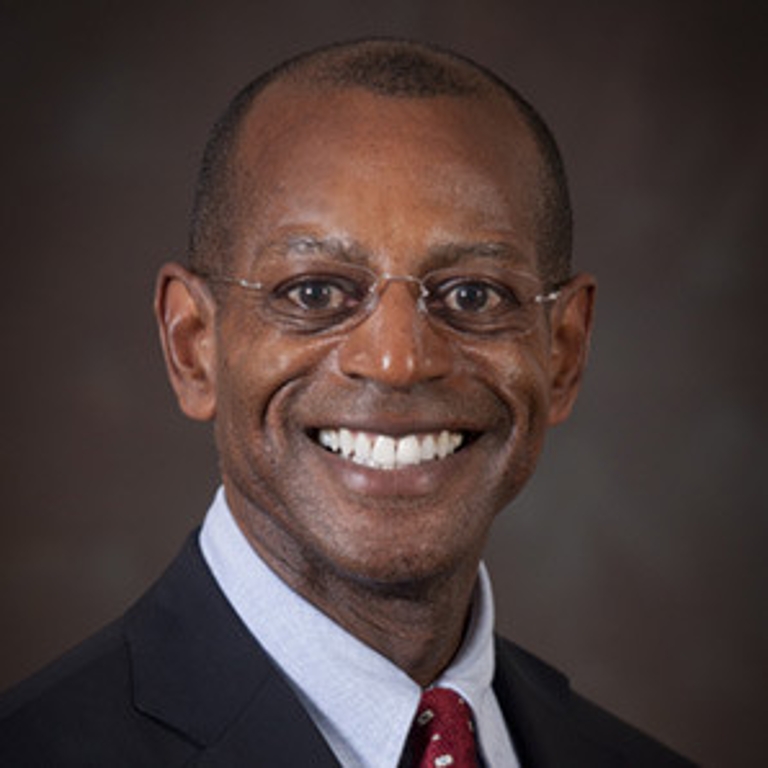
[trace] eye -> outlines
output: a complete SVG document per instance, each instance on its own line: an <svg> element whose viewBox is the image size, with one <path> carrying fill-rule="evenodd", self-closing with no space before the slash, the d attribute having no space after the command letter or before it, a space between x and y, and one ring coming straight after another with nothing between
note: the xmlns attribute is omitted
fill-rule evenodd
<svg viewBox="0 0 768 768"><path fill-rule="evenodd" d="M455 279L440 286L437 292L439 298L445 309L451 312L475 314L514 309L521 304L514 292L487 280L473 279Z"/></svg>
<svg viewBox="0 0 768 768"><path fill-rule="evenodd" d="M339 287L327 281L317 280L306 280L285 293L288 298L302 308L309 310L321 310L334 309L344 305L345 301L345 294Z"/></svg>
<svg viewBox="0 0 768 768"><path fill-rule="evenodd" d="M343 276L331 275L308 275L292 279L279 286L273 293L272 304L281 311L292 314L325 315L343 314L354 311L364 298L366 292L365 287L356 281Z"/></svg>

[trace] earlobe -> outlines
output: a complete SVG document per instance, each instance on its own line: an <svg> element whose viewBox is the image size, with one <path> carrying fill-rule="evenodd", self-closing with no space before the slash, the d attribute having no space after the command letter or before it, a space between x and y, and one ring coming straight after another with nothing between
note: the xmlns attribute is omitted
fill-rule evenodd
<svg viewBox="0 0 768 768"><path fill-rule="evenodd" d="M549 424L554 425L565 420L569 415L575 402L587 360L592 327L596 286L595 278L585 273L576 276L563 287L561 296L553 310L551 322L550 390Z"/></svg>
<svg viewBox="0 0 768 768"><path fill-rule="evenodd" d="M190 418L205 421L214 417L216 404L215 369L215 306L212 298L200 279L176 263L167 263L161 269L157 277L154 306L155 313L168 375L182 411Z"/></svg>

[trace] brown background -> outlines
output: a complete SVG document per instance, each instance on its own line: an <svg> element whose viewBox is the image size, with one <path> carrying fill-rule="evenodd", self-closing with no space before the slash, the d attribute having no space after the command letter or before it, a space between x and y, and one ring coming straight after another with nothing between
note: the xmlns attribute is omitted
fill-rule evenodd
<svg viewBox="0 0 768 768"><path fill-rule="evenodd" d="M765 758L768 672L766 390L766 199L768 192L766 18L763 2L569 2L497 0L194 2L6 2L0 4L2 297L0 409L3 507L0 522L0 688L18 679L124 609L159 572L203 513L217 481L209 430L181 418L166 384L149 308L155 273L161 260L182 253L196 161L210 122L236 88L265 67L307 46L367 34L401 34L451 45L495 68L530 96L556 128L570 168L578 223L577 258L600 278L599 325L584 396L571 422L553 433L535 481L497 525L490 548L502 630L571 673L576 687L708 766L756 766Z"/></svg>

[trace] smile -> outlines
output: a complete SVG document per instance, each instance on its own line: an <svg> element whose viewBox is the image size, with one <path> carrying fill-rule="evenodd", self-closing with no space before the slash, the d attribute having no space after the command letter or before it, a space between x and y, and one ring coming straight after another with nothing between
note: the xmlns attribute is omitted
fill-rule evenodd
<svg viewBox="0 0 768 768"><path fill-rule="evenodd" d="M360 465L380 470L393 470L416 466L426 462L444 459L457 451L465 442L465 434L446 430L440 432L421 434L410 434L397 438L387 435L343 429L320 429L317 435L317 441L328 450Z"/></svg>

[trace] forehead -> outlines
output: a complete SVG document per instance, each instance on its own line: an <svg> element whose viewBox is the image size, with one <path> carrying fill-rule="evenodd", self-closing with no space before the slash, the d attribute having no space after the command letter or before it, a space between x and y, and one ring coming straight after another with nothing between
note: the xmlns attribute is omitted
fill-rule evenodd
<svg viewBox="0 0 768 768"><path fill-rule="evenodd" d="M245 217L242 223L246 241L283 228L302 227L334 230L319 233L369 239L371 247L426 238L447 239L496 234L509 235L533 248L540 162L535 143L511 99L499 96L410 98L383 96L359 88L325 89L282 83L268 87L258 98L241 126L232 166L237 192Z"/></svg>

